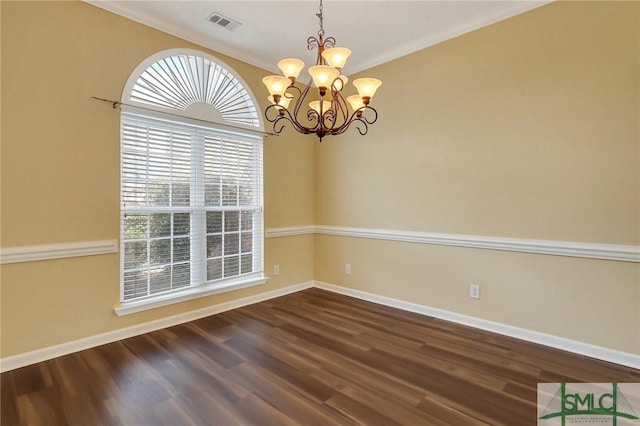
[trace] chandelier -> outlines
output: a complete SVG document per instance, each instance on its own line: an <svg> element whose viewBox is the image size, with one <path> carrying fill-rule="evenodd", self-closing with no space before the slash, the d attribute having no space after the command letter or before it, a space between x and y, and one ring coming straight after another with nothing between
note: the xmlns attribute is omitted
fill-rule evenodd
<svg viewBox="0 0 640 426"><path fill-rule="evenodd" d="M265 118L272 123L274 132L280 134L288 122L297 131L304 134L316 134L321 142L324 136L342 134L353 124L362 136L368 132L368 125L375 123L378 115L376 110L369 104L378 87L383 83L379 80L372 78L360 78L353 81L358 93L345 98L342 93L349 79L341 72L351 52L348 48L336 47L334 37L325 37L323 25L323 4L320 0L319 11L316 15L319 19L319 29L317 37L308 37L307 42L308 50L318 49L315 65L309 67L308 72L311 78L305 88L300 88L295 82L305 65L303 61L293 58L287 58L278 62L278 68L283 72L283 76L275 75L264 77L262 81L266 86L270 94L268 98L271 103L265 110Z"/></svg>

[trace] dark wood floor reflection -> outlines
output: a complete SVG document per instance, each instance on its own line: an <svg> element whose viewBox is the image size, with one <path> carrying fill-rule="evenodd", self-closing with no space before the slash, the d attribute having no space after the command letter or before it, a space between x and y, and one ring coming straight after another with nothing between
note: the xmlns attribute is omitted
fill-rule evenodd
<svg viewBox="0 0 640 426"><path fill-rule="evenodd" d="M541 346L311 288L301 292L4 373L1 382L1 425L114 425L149 426L164 425L346 425L353 424L378 425L536 425L536 387L538 382L640 382L640 371L590 359Z"/></svg>

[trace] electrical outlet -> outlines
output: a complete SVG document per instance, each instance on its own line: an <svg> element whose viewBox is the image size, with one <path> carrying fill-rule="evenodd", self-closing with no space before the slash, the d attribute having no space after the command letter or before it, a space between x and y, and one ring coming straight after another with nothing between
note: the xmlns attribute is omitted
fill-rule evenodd
<svg viewBox="0 0 640 426"><path fill-rule="evenodd" d="M273 275L276 276L280 274L280 269L279 265L274 265L273 270Z"/></svg>
<svg viewBox="0 0 640 426"><path fill-rule="evenodd" d="M469 294L470 298L476 299L480 299L480 286L475 284L471 284L470 287L470 292Z"/></svg>
<svg viewBox="0 0 640 426"><path fill-rule="evenodd" d="M351 264L346 264L345 267L345 272L347 275L351 275L352 271Z"/></svg>

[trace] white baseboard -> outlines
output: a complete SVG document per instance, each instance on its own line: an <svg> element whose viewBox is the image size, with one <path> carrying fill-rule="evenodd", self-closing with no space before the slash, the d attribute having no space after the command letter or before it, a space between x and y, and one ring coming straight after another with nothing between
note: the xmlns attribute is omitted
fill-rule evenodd
<svg viewBox="0 0 640 426"><path fill-rule="evenodd" d="M306 289L313 286L313 281L302 283L231 301L168 317L121 329L112 331L53 346L0 359L0 372L7 371L94 347L180 324L223 312L274 298Z"/></svg>
<svg viewBox="0 0 640 426"><path fill-rule="evenodd" d="M640 369L640 355L615 350L595 345L499 323L440 309L392 298L318 281L314 281L314 287L338 293L379 304L437 318L523 340L606 361L633 368Z"/></svg>
<svg viewBox="0 0 640 426"><path fill-rule="evenodd" d="M116 341L191 321L212 315L314 287L399 309L445 320L551 347L633 368L640 369L640 355L615 350L573 340L482 319L422 305L318 281L310 281L235 300L129 327L41 349L0 359L0 373Z"/></svg>

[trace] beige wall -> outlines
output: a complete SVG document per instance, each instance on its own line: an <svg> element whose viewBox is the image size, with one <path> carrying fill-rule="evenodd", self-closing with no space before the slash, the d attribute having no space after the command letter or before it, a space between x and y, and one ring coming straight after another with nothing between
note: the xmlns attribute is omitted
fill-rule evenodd
<svg viewBox="0 0 640 426"><path fill-rule="evenodd" d="M267 228L313 224L632 245L640 245L639 52L640 4L628 2L554 3L367 71L385 82L373 102L381 116L365 138L352 132L320 144L290 132L265 140L265 220ZM640 266L630 263L325 236L302 236L266 239L266 270L279 263L282 274L260 287L232 292L121 317L112 312L118 301L119 260L118 254L6 265L1 268L2 358L310 280L317 280L629 352L640 353ZM110 106L88 99L92 96L118 98L130 73L143 59L165 48L202 48L80 2L2 2L2 124L1 133L2 247L119 238L119 116ZM262 103L265 95L259 79L268 72L210 51L236 70ZM467 297L470 282L482 285L482 300L472 301ZM353 264L353 275L344 275L344 263Z"/></svg>
<svg viewBox="0 0 640 426"><path fill-rule="evenodd" d="M174 48L202 48L81 2L2 2L2 171L2 247L10 247L119 238L119 114L107 104L92 100L91 96L119 99L129 75L140 62L158 51ZM291 238L266 240L265 266L279 262L282 273L263 286L223 294L118 318L113 311L119 300L119 260L118 254L4 265L1 271L2 308L1 312L2 358L50 346L310 280L313 276L313 235ZM265 139L265 221L267 227L312 224L314 217L313 145L299 142L294 135ZM209 52L235 69L261 103L266 94L259 80L268 72L213 52Z"/></svg>
<svg viewBox="0 0 640 426"><path fill-rule="evenodd" d="M639 106L640 2L557 2L366 71L384 82L373 101L381 116L367 137L349 136L316 147L316 220L323 225L630 245L640 243L639 184ZM640 353L640 270L637 263L608 261L323 236L316 237L315 279L326 282L633 353ZM474 302L467 297L471 282L482 286L482 299ZM352 264L353 276L344 275L345 263Z"/></svg>

